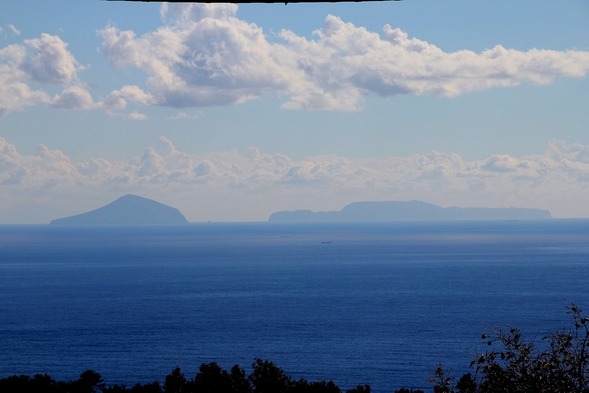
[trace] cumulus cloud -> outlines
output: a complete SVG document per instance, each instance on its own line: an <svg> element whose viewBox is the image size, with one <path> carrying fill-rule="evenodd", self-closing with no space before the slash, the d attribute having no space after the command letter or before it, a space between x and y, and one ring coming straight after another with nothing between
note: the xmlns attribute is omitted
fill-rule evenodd
<svg viewBox="0 0 589 393"><path fill-rule="evenodd" d="M50 98L44 91L31 89L27 84L11 80L7 74L3 74L5 67L0 66L0 116L3 116L12 111L16 110L20 110L27 106L31 106L40 103L45 103L50 102Z"/></svg>
<svg viewBox="0 0 589 393"><path fill-rule="evenodd" d="M22 187L26 189L49 189L57 185L71 184L76 175L76 167L67 156L58 150L50 150L46 147L42 145L37 147L36 154L32 155L23 155L19 154L14 146L7 143L4 138L0 138L0 184L7 186L15 186Z"/></svg>
<svg viewBox="0 0 589 393"><path fill-rule="evenodd" d="M39 38L23 40L25 45L11 45L0 49L0 117L10 112L41 103L47 103L53 108L60 109L79 110L102 109L111 114L115 111L125 110L129 102L141 105L152 105L157 102L154 97L137 86L125 86L108 94L103 101L95 101L91 94L79 79L78 72L84 69L67 49L68 44L62 41L60 37L43 33ZM30 87L32 82L43 85L63 86L62 92L51 97L43 90L34 90ZM135 111L122 117L134 120L143 119L147 117Z"/></svg>
<svg viewBox="0 0 589 393"><path fill-rule="evenodd" d="M140 87L127 85L118 90L113 91L104 99L103 106L108 110L122 110L126 108L128 100L130 101L144 105L150 105L155 103L154 97L150 94L143 91Z"/></svg>
<svg viewBox="0 0 589 393"><path fill-rule="evenodd" d="M40 38L26 40L23 42L33 49L34 53L32 56L25 58L19 67L26 75L28 79L37 82L63 85L68 83L77 78L77 71L83 68L77 62L74 57L67 49L68 44L62 41L60 37L43 33Z"/></svg>
<svg viewBox="0 0 589 393"><path fill-rule="evenodd" d="M269 43L260 28L231 16L238 8L234 5L193 4L184 6L168 5L162 8L171 12L173 23L141 37L136 37L132 31L121 31L110 25L100 32L104 39L103 50L114 66L134 66L146 71L149 76L147 83L153 92L158 104L179 107L235 104L247 101L267 93L288 93L292 88L291 84L296 82L286 70L292 69L288 64L294 61L293 54L283 46Z"/></svg>
<svg viewBox="0 0 589 393"><path fill-rule="evenodd" d="M47 103L59 109L103 109L110 114L126 109L129 104L146 106L157 105L181 108L239 104L268 95L284 97L283 109L358 111L362 109L366 96L431 95L451 97L487 89L519 85L523 83L546 84L563 77L585 77L589 71L589 51L558 51L538 49L520 51L497 46L479 53L468 50L445 52L434 44L410 36L402 30L385 25L382 32L373 32L332 15L327 16L322 27L313 32L314 38L308 39L285 29L271 38L257 25L238 18L236 4L164 4L160 10L164 24L156 30L139 36L130 30L122 30L110 25L99 31L104 53L114 67L133 67L146 73L145 87L125 86L113 91L102 101L94 99L78 77L83 68L68 49L68 44L58 36L44 33L39 37L0 49L0 116L39 103ZM43 90L34 90L32 83L65 88L62 93L52 98ZM3 29L14 35L21 33L12 25L8 25Z"/></svg>
<svg viewBox="0 0 589 393"><path fill-rule="evenodd" d="M17 45L11 45L0 50L0 116L4 115L11 111L21 109L26 106L34 105L41 102L49 102L50 98L43 90L32 90L26 82L29 78L27 74L20 68L26 56L26 52L24 47Z"/></svg>
<svg viewBox="0 0 589 393"><path fill-rule="evenodd" d="M362 109L364 97L368 95L388 96L404 94L454 96L497 87L515 86L522 83L547 84L560 77L584 77L589 71L589 51L557 51L534 49L527 51L507 49L499 45L479 53L467 50L445 52L433 44L409 36L399 29L386 25L381 34L345 22L335 16L327 15L323 27L314 32L315 39L310 40L286 30L279 32L280 43L271 42L259 26L236 18L237 6L233 4L164 4L160 11L166 24L156 31L137 37L133 31L122 31L110 25L101 31L104 52L115 67L131 66L146 71L148 83L158 105L177 107L192 107L241 103L268 94L284 95L289 99L281 107L288 109L355 110Z"/></svg>
<svg viewBox="0 0 589 393"><path fill-rule="evenodd" d="M190 4L188 5L163 3L160 9L160 15L164 21L169 21L180 24L190 24L196 20L201 20L206 18L219 19L226 19L235 15L238 9L237 4Z"/></svg>
<svg viewBox="0 0 589 393"><path fill-rule="evenodd" d="M56 204L66 196L71 199L68 203L80 203L80 195L118 195L132 193L176 198L175 203L193 219L205 219L202 206L207 206L206 214L214 214L214 219L237 219L264 220L272 211L290 209L334 210L354 200L403 200L418 199L445 206L533 207L549 209L556 216L589 216L589 209L585 202L589 196L589 146L552 141L544 154L517 157L498 154L485 159L468 161L456 154L438 152L402 157L352 159L333 155L317 156L296 160L282 154L265 154L253 146L241 154L235 151L197 154L189 154L178 150L169 139L162 137L155 146L147 148L143 155L123 161L114 161L98 158L76 163L61 151L40 146L34 155L20 155L15 146L0 137L0 209L26 198L53 197ZM239 189L239 201L235 198Z"/></svg>
<svg viewBox="0 0 589 393"><path fill-rule="evenodd" d="M44 90L33 90L28 83L33 82L42 84L66 86L77 81L77 74L82 68L67 49L67 44L58 37L43 33L41 37L24 41L25 45L10 45L0 50L0 116L15 110L20 110L27 106L35 105L39 103L54 103L54 107L63 108L69 105L78 109L89 103L92 99L85 95L80 88L71 87L63 91L62 97L57 97L52 100Z"/></svg>
<svg viewBox="0 0 589 393"><path fill-rule="evenodd" d="M67 88L59 95L55 96L51 103L51 107L62 109L91 109L96 107L96 106L90 93L85 89L81 87L77 86L72 86Z"/></svg>

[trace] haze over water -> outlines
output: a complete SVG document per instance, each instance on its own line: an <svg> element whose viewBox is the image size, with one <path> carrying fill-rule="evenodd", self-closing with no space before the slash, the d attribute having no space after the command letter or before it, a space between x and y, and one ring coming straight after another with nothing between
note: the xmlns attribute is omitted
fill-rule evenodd
<svg viewBox="0 0 589 393"><path fill-rule="evenodd" d="M472 357L466 352L484 349L479 339L487 324L522 327L530 336L566 326L565 298L589 311L589 220L551 220L545 221L485 222L406 222L375 224L278 225L274 224L208 224L150 227L98 227L0 226L0 375L47 373L57 379L74 379L87 368L100 372L108 383L161 381L177 364L191 378L202 362L216 361L225 368L237 363L247 369L255 357L272 360L295 378L334 380L342 389L368 382L376 392L390 392L400 387L429 389L430 368L439 362L464 373Z"/></svg>

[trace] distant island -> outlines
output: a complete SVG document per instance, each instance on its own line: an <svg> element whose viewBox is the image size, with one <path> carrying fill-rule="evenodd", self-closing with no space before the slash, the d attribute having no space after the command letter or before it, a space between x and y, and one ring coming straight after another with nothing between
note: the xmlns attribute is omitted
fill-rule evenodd
<svg viewBox="0 0 589 393"><path fill-rule="evenodd" d="M107 205L89 212L68 217L52 220L50 225L149 225L172 224L184 224L189 223L178 209L166 205L153 200L130 194L121 197Z"/></svg>
<svg viewBox="0 0 589 393"><path fill-rule="evenodd" d="M444 208L421 201L413 200L411 201L389 201L367 202L355 202L345 206L341 211L313 212L309 210L282 211L271 214L268 220L270 222L338 222L417 220L503 220L526 219L552 219L550 211L530 208L468 208L452 207Z"/></svg>

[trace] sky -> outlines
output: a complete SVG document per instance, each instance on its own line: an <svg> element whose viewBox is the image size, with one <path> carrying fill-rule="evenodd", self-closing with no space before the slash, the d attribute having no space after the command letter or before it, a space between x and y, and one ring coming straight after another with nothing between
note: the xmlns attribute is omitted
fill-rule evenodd
<svg viewBox="0 0 589 393"><path fill-rule="evenodd" d="M189 221L265 221L272 212L283 210L338 210L352 201L418 199L445 207L526 207L548 209L557 218L589 218L589 0L491 0L418 0L301 4L185 4L114 2L95 0L25 0L0 2L0 224L41 223L100 207L123 195L136 194L180 208Z"/></svg>

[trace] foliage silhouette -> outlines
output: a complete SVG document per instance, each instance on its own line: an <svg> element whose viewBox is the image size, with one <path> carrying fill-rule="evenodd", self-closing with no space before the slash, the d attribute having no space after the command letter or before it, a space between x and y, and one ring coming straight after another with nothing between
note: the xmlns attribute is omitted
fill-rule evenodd
<svg viewBox="0 0 589 393"><path fill-rule="evenodd" d="M189 393L189 389L188 382L185 377L182 373L180 367L177 366L170 374L165 377L165 381L163 387L164 393Z"/></svg>
<svg viewBox="0 0 589 393"><path fill-rule="evenodd" d="M228 373L215 362L201 364L198 372L193 379L188 380L179 367L174 368L171 373L165 376L163 386L157 381L145 384L137 384L130 388L122 384L106 386L100 374L91 370L83 372L78 380L66 382L57 382L47 374L43 375L39 374L32 377L23 375L4 378L0 379L0 393L7 393L120 393L342 393L341 389L332 381L319 381L309 382L304 379L294 380L272 362L266 360L256 359L252 365L253 372L248 376L245 371L237 365L233 366ZM362 385L347 391L346 393L370 393L370 386Z"/></svg>
<svg viewBox="0 0 589 393"><path fill-rule="evenodd" d="M255 393L286 393L293 384L292 378L285 374L283 370L278 367L273 363L269 361L262 361L258 357L252 365L253 370L248 379L250 382Z"/></svg>
<svg viewBox="0 0 589 393"><path fill-rule="evenodd" d="M589 393L589 318L584 316L581 309L571 302L565 308L572 319L572 327L551 332L539 341L535 338L530 341L526 341L521 330L513 327L507 329L491 328L489 334L482 334L483 341L490 349L480 353L476 353L470 366L474 371L474 376L468 372L454 385L454 378L449 371L438 365L434 370L434 393Z"/></svg>

